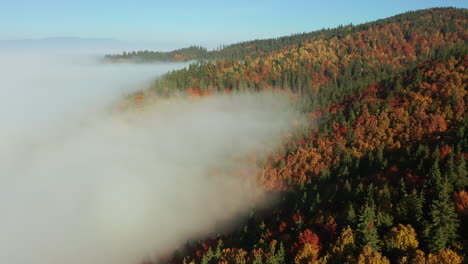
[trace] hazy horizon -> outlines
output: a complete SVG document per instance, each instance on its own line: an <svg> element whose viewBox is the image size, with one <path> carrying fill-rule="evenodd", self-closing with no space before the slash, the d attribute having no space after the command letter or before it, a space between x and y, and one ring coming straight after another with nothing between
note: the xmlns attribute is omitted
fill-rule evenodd
<svg viewBox="0 0 468 264"><path fill-rule="evenodd" d="M193 3L184 0L176 4L158 1L144 2L137 5L127 1L90 3L87 6L89 0L77 3L63 1L49 0L39 3L28 1L7 3L0 11L0 40L11 40L42 39L64 37L87 39L110 39L131 44L128 49L170 50L191 45L198 45L213 49L221 46L248 40L271 38L335 27L339 25L359 24L396 15L404 12L437 7L449 7L468 8L468 2L454 0L408 1L399 0L384 3L367 0L352 2L341 0L329 3L297 0L285 2L263 0L252 3L243 1L227 4L220 4L209 0Z"/></svg>

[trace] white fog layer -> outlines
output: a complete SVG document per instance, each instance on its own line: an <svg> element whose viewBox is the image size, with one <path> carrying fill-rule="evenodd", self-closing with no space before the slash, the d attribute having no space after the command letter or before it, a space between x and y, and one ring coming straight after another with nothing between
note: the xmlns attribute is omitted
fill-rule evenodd
<svg viewBox="0 0 468 264"><path fill-rule="evenodd" d="M99 64L95 60L42 54L17 54L1 52L0 73L0 213L0 263L19 264L136 264L144 258L156 256L198 235L210 232L216 225L230 219L253 202L249 192L255 188L253 182L219 172L248 166L240 158L254 151L259 152L278 143L278 134L291 130L292 111L288 109L286 98L269 95L244 95L214 96L210 98L161 100L153 106L126 112L110 111L108 106L116 102L126 94L144 87L159 75L167 71L185 66L184 64L160 64L142 65L120 64Z"/></svg>

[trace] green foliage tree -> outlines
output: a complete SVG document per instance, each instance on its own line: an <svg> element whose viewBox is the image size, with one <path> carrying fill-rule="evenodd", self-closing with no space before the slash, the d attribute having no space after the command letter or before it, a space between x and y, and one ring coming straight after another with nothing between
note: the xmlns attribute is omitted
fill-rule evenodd
<svg viewBox="0 0 468 264"><path fill-rule="evenodd" d="M357 233L358 231L358 240L361 246L363 247L367 245L371 246L375 251L380 249L379 241L380 243L379 235L377 231L376 222L377 220L375 210L375 205L371 203L367 203L362 206L358 218Z"/></svg>
<svg viewBox="0 0 468 264"><path fill-rule="evenodd" d="M441 190L436 199L432 203L430 207L429 217L430 221L425 228L425 235L428 242L428 247L431 252L436 252L447 247L454 242L458 235L457 231L459 226L459 221L449 191L450 187L447 181L444 181L441 186Z"/></svg>

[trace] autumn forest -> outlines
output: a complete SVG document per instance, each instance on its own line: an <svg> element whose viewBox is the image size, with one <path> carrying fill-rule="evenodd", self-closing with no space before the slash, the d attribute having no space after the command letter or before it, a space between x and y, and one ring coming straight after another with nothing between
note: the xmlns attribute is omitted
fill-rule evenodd
<svg viewBox="0 0 468 264"><path fill-rule="evenodd" d="M283 143L266 157L245 157L258 168L251 175L262 190L277 196L277 202L264 206L247 208L248 214L231 229L221 231L217 234L189 241L158 259L145 259L144 264L169 263L225 264L244 263L298 264L313 263L408 263L429 264L442 263L459 264L468 262L468 174L467 170L468 146L468 9L437 8L410 12L360 25L351 25L271 39L248 41L221 47L212 51L196 46L169 52L135 51L107 55L105 59L113 62L132 61L143 63L158 61L193 61L188 67L167 73L147 88L131 95L124 103L124 107L144 107L159 98L180 95L199 97L230 93L278 92L284 94L304 116L297 133L284 135Z"/></svg>

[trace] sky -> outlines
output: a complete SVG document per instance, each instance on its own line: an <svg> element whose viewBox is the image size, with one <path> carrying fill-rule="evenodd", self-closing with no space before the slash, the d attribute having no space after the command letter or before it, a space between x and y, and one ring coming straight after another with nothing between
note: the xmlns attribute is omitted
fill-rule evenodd
<svg viewBox="0 0 468 264"><path fill-rule="evenodd" d="M0 40L45 38L68 36L86 38L107 38L136 43L149 43L163 48L172 47L180 47L192 44L200 45L212 48L225 44L253 39L275 37L316 30L350 23L357 24L391 16L407 11L435 7L468 7L468 1L462 0L394 0L390 1L370 0L355 1L343 0L318 1L314 0L290 0L286 1L272 0L238 0L234 1L192 0L167 1L149 0L101 0L82 0L78 1L60 0L0 0Z"/></svg>

